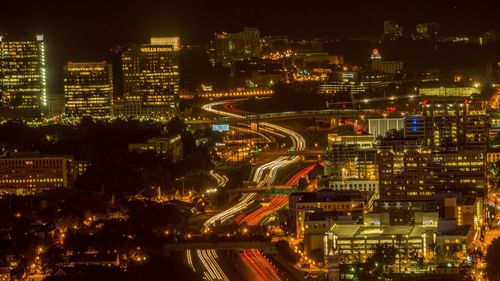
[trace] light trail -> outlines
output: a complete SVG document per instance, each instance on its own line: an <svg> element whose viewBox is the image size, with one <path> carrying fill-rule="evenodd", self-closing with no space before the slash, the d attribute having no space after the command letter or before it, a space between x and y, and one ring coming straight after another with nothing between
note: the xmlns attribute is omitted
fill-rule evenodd
<svg viewBox="0 0 500 281"><path fill-rule="evenodd" d="M186 257L188 266L192 268L191 269L195 272L196 272L196 270L193 264L192 256L191 251L192 250L186 250Z"/></svg>
<svg viewBox="0 0 500 281"><path fill-rule="evenodd" d="M276 269L259 250L255 249L245 249L240 255L241 258L250 269L255 276L259 281L267 281L271 280L276 281L283 280L279 276Z"/></svg>
<svg viewBox="0 0 500 281"><path fill-rule="evenodd" d="M217 261L218 257L214 249L210 250L197 250L197 255L199 259L203 265L205 269L204 274L205 278L209 280L220 281L229 281L229 280L220 266Z"/></svg>
<svg viewBox="0 0 500 281"><path fill-rule="evenodd" d="M212 177L217 181L217 186L221 188L225 186L229 180L227 176L225 175L223 175L223 176L217 173L213 170L212 170L209 172Z"/></svg>
<svg viewBox="0 0 500 281"><path fill-rule="evenodd" d="M267 206L262 206L256 210L245 216L246 215L239 216L235 221L242 224L245 223L249 226L255 226L261 223L264 218L284 207L288 204L288 195L277 195L272 198ZM296 185L301 178L309 173L316 167L316 163L301 170L294 175L287 183L289 186Z"/></svg>
<svg viewBox="0 0 500 281"><path fill-rule="evenodd" d="M301 156L283 156L262 165L252 170L251 178L257 187L267 187L273 184L276 179L277 173L279 169L301 160ZM277 271L261 252L255 249L252 249L241 252L240 256L245 263L251 270L258 280L264 281L273 280L281 280L277 273ZM204 224L205 231L218 222L223 223L238 214L249 208L255 201L258 193L249 193L241 196L238 202L233 206L215 215L207 220ZM305 139L299 134L289 129L266 122L258 123L266 131L290 136L292 144L296 151L305 149L306 145ZM224 274L217 262L214 258L198 249L197 254L207 270L205 276L207 279L217 277L217 273ZM204 111L235 118L244 118L244 116L234 113L217 110L212 107L216 106L223 105L225 109L243 114L247 113L227 105L228 101L209 103L203 107ZM275 197L272 208L262 210L256 215L250 219L250 223L255 224L268 215L267 212L273 212L287 204L288 200L287 196ZM231 102L244 100L245 99L231 100ZM215 251L210 253L215 254Z"/></svg>
<svg viewBox="0 0 500 281"><path fill-rule="evenodd" d="M260 166L253 171L253 182L257 182L257 187L271 186L275 179L278 169L291 164L300 160L299 156L291 157L286 157L284 156ZM211 227L219 223L223 224L239 213L249 208L253 204L255 203L255 198L257 197L257 193L249 193L241 196L238 202L231 207L209 218L204 224L205 232Z"/></svg>
<svg viewBox="0 0 500 281"><path fill-rule="evenodd" d="M244 128L233 126L232 125L233 130L241 131L241 132L254 134L259 136L266 140L267 142L271 143L272 141L269 137L259 132L253 131L249 130L251 129ZM280 136L284 137L286 136L282 135ZM247 127L249 127L248 125Z"/></svg>
<svg viewBox="0 0 500 281"><path fill-rule="evenodd" d="M264 187L272 185L276 177L277 171L281 168L301 160L300 156L283 156L279 158L264 164L252 171L252 181L256 183L257 187ZM233 206L215 215L207 220L204 224L205 233L212 226L218 223L224 223L239 213L250 207L255 201L256 193L247 193L249 194L242 195L237 203ZM303 150L306 145L305 139L299 134L289 129L280 126L265 122L259 124L264 127L266 127L284 134L290 136L293 146L297 150ZM213 102L203 106L203 110L213 113L226 116L238 118L243 118L244 116L237 114L214 109L215 106L224 106L227 108L229 102L241 101L246 99L237 99L237 100ZM233 106L231 110L235 109ZM280 204L282 204L280 199Z"/></svg>

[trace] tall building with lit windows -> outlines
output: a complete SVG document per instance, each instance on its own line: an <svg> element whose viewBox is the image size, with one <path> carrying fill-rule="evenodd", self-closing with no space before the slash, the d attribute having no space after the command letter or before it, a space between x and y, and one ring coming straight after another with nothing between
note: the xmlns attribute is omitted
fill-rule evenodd
<svg viewBox="0 0 500 281"><path fill-rule="evenodd" d="M456 98L441 98L422 101L422 114L417 116L410 116L405 118L404 123L405 138L398 139L386 138L382 140L378 152L380 199L385 200L407 200L428 198L433 197L436 193L455 192L470 195L481 196L486 184L486 175L488 127L488 117L479 104L472 104L467 100Z"/></svg>
<svg viewBox="0 0 500 281"><path fill-rule="evenodd" d="M476 104L471 104L467 99L458 97L441 97L437 98L424 99L422 102L422 114L415 116L409 116L405 118L405 137L416 137L422 139L425 145L444 151L454 151L468 149L486 150L486 147L488 138L489 118L485 110Z"/></svg>
<svg viewBox="0 0 500 281"><path fill-rule="evenodd" d="M433 198L436 193L453 192L476 195L480 195L486 184L486 153L480 150L438 151L420 144L416 139L397 139L399 140L389 139L383 140L378 153L380 200L416 200Z"/></svg>
<svg viewBox="0 0 500 281"><path fill-rule="evenodd" d="M151 43L149 44L130 46L122 55L122 65L124 81L124 99L125 115L132 116L169 117L176 113L178 108L179 92L179 51L180 45L178 37L156 37L151 39Z"/></svg>
<svg viewBox="0 0 500 281"><path fill-rule="evenodd" d="M74 63L70 62L64 68L64 84L65 106L65 112L67 116L79 118L87 116L95 118L104 118L112 116L113 91L112 66L104 62L92 62Z"/></svg>
<svg viewBox="0 0 500 281"><path fill-rule="evenodd" d="M47 103L45 45L43 35L38 35L32 38L17 39L0 36L0 119L16 119L33 120L41 118L41 114Z"/></svg>

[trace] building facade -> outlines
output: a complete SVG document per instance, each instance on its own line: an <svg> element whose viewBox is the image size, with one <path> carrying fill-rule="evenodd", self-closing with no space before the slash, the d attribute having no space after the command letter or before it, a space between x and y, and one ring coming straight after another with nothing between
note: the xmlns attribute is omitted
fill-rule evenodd
<svg viewBox="0 0 500 281"><path fill-rule="evenodd" d="M6 157L0 157L0 193L9 193L23 195L35 193L56 188L68 188L70 180L71 158L64 156L46 156L34 153L21 153Z"/></svg>
<svg viewBox="0 0 500 281"><path fill-rule="evenodd" d="M377 154L377 150L374 146L375 142L375 137L371 135L340 136L335 134L328 134L328 145L329 149L328 162L325 162L325 170L328 169L330 179L336 181L340 180L343 181L355 179L358 180L376 180L378 177Z"/></svg>
<svg viewBox="0 0 500 281"><path fill-rule="evenodd" d="M183 146L180 134L170 137L158 137L149 139L146 143L137 143L128 145L129 151L141 153L141 152L154 151L159 154L163 154L168 156L173 163L175 163L183 159Z"/></svg>
<svg viewBox="0 0 500 281"><path fill-rule="evenodd" d="M371 63L371 71L375 72L395 74L401 72L403 69L403 62L401 61L387 61L383 60L379 59L381 60L372 60Z"/></svg>
<svg viewBox="0 0 500 281"><path fill-rule="evenodd" d="M416 38L418 39L435 40L439 38L439 33L440 27L438 23L422 23L416 25Z"/></svg>
<svg viewBox="0 0 500 281"><path fill-rule="evenodd" d="M485 152L464 150L458 151L447 151L443 152L424 147L405 144L395 146L380 146L378 156L380 188L380 199L402 200L413 199L418 200L433 197L436 193L450 191L466 191L483 189L485 185L486 175L486 156Z"/></svg>
<svg viewBox="0 0 500 281"><path fill-rule="evenodd" d="M113 99L113 91L112 66L104 62L96 62L74 63L69 62L64 68L64 84L65 106L65 112L67 116L78 118L89 116L95 118L107 118L112 115Z"/></svg>
<svg viewBox="0 0 500 281"><path fill-rule="evenodd" d="M364 213L367 209L369 196L357 191L335 191L326 189L315 192L299 192L290 194L289 199L289 216L292 227L299 238L302 238L305 229L304 220L306 213L327 212L335 212L342 213L355 212Z"/></svg>
<svg viewBox="0 0 500 281"><path fill-rule="evenodd" d="M424 100L422 103L422 115L416 116L410 116L405 118L405 137L415 137L423 140L426 146L438 149L442 151L454 151L466 149L472 149L479 150L483 152L486 150L487 141L489 136L488 128L489 118L485 110L474 107L465 100L454 98L447 98L436 100Z"/></svg>
<svg viewBox="0 0 500 281"><path fill-rule="evenodd" d="M179 91L179 53L175 46L167 44L176 44L171 42L173 40L161 40L153 37L150 44L129 47L122 55L122 64L124 80L124 110L126 115L133 116L168 117L176 113L178 109Z"/></svg>
<svg viewBox="0 0 500 281"><path fill-rule="evenodd" d="M9 119L16 119L33 120L41 118L43 110L47 104L46 64L45 57L45 44L43 35L38 35L32 39L13 40L0 36L0 118Z"/></svg>
<svg viewBox="0 0 500 281"><path fill-rule="evenodd" d="M368 122L368 130L369 134L373 135L376 137L383 136L381 137L385 136L388 131L393 130L397 130L395 131L402 130L404 127L404 118L383 118L381 119L369 119Z"/></svg>
<svg viewBox="0 0 500 281"><path fill-rule="evenodd" d="M384 21L384 38L388 40L393 40L402 38L404 34L404 29L397 21L393 20L386 20L388 21Z"/></svg>
<svg viewBox="0 0 500 281"><path fill-rule="evenodd" d="M447 97L451 96L462 97L469 97L473 95L474 94L478 94L480 93L480 89L475 87L433 87L431 88L419 88L419 94L423 96L440 96Z"/></svg>
<svg viewBox="0 0 500 281"><path fill-rule="evenodd" d="M260 41L260 31L254 28L244 28L243 32L231 33L219 33L215 35L216 62L228 67L235 61L243 60L256 57L260 57L261 48Z"/></svg>

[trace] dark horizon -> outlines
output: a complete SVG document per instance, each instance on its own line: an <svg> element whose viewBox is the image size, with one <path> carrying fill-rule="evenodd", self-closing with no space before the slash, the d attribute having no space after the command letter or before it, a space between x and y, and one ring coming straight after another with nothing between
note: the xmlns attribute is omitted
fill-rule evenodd
<svg viewBox="0 0 500 281"><path fill-rule="evenodd" d="M468 1L464 0L420 0L412 1L392 0L345 2L338 3L322 0L315 3L304 3L292 5L290 1L262 1L223 0L215 2L188 0L178 2L154 0L138 1L126 0L122 1L110 0L105 2L90 0L84 2L55 0L51 1L20 0L6 2L0 12L0 32L18 34L43 33L54 40L64 43L84 43L90 45L107 41L115 43L136 42L153 35L179 35L187 42L197 42L211 40L215 32L228 31L237 31L246 26L257 27L266 35L288 35L292 38L309 39L322 36L341 37L377 36L382 34L384 20L393 19L401 22L408 32L413 32L416 23L427 22L440 22L444 34L479 34L487 30L500 28L496 13L500 8L500 2L493 0Z"/></svg>
<svg viewBox="0 0 500 281"><path fill-rule="evenodd" d="M306 2L293 4L289 1L266 1L262 0L250 1L237 0L205 1L186 0L182 1L171 1L149 0L141 1L125 0L121 1L113 0L106 1L18 0L5 2L0 12L0 33L15 36L33 36L37 34L44 34L47 45L47 51L49 64L54 77L58 77L63 65L68 61L98 61L109 60L111 47L117 44L134 43L147 43L150 36L180 36L183 43L206 43L213 39L214 33L223 31L236 32L247 26L259 28L262 35L287 35L292 39L310 39L319 37L340 38L370 37L379 38L383 32L383 21L393 19L401 22L408 34L414 32L416 23L429 22L438 22L441 26L442 34L467 34L478 35L490 29L500 29L500 25L496 13L500 8L500 1L494 0L469 1L465 0L427 0L405 1L401 0L359 1L344 1L340 2L320 0L314 3ZM52 80L50 88L57 92L62 87Z"/></svg>

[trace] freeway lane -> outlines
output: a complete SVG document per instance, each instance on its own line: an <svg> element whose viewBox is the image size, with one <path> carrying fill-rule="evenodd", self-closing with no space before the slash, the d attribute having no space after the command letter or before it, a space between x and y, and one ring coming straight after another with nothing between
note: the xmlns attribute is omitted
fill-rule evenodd
<svg viewBox="0 0 500 281"><path fill-rule="evenodd" d="M278 271L275 266L269 262L269 261L259 250L255 249L245 249L240 255L241 258L250 269L255 276L256 276L256 280L263 281L278 281L283 279L279 277Z"/></svg>
<svg viewBox="0 0 500 281"><path fill-rule="evenodd" d="M269 187L275 183L277 173L279 169L300 161L301 156L282 156L261 165L253 169L251 175L250 180L256 183L256 187ZM251 271L257 280L267 281L268 280L281 280L277 270L258 249L246 249L239 255L245 264ZM258 193L248 193L242 195L236 204L221 212L209 218L203 225L203 232L208 232L211 228L218 224L222 224L229 221L238 214L242 213L254 204ZM198 257L202 262L205 270L204 273L206 279L211 280L227 280L227 276L218 263L215 250L197 250ZM299 134L294 131L287 128L270 123L264 122L258 124L267 131L275 132L291 138L293 148L297 151L305 150L306 144L305 139ZM226 101L216 102L202 106L205 111L234 118L245 118L246 112L240 111ZM284 197L276 197L273 208L263 210L251 219L251 223L258 223L261 219L285 205L288 201L286 196ZM230 112L213 109L217 106L222 106ZM211 173L214 178L219 182L220 178Z"/></svg>
<svg viewBox="0 0 500 281"><path fill-rule="evenodd" d="M264 218L284 207L288 204L288 195L276 195L270 201L268 205L263 206L247 215L238 217L237 222L241 224L245 223L250 226L255 226L259 224ZM294 175L286 184L292 186L297 184L300 178L307 175L310 172L316 167L316 163L301 170Z"/></svg>
<svg viewBox="0 0 500 281"><path fill-rule="evenodd" d="M257 187L267 187L273 184L278 170L283 167L300 161L300 156L283 156L262 165L252 171L251 180L256 183ZM230 220L231 218L247 209L254 204L258 194L254 193L243 194L235 205L217 214L206 221L204 225L204 232L208 232L210 228L218 223L224 223ZM266 122L260 123L261 127L265 127L289 136L292 141L292 146L299 151L305 149L306 145L305 139L299 134L287 128ZM243 113L236 110L239 114L215 109L216 106L223 106L227 109L237 110L234 108L229 108L228 103L242 100L241 98L236 100L214 102L203 106L203 109L209 112L235 118L244 118L245 116L240 114Z"/></svg>

